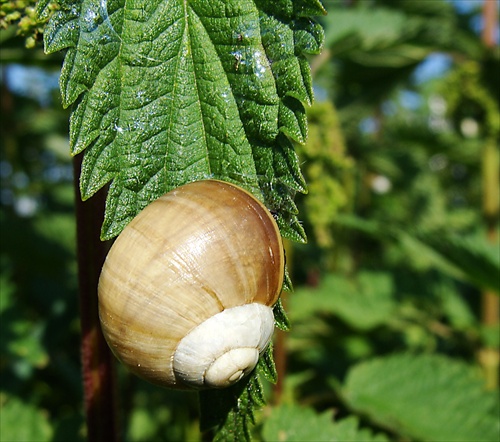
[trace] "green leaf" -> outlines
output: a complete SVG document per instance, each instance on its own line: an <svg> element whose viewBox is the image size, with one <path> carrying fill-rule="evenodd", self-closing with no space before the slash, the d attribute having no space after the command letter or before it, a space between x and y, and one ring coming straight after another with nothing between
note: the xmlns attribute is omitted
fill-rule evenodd
<svg viewBox="0 0 500 442"><path fill-rule="evenodd" d="M366 66L380 66L402 67L420 61L430 52L430 48L423 45L419 45L415 38L425 22L418 20L413 17L409 19L404 13L396 10L378 8L374 10L369 8L359 8L355 9L338 9L327 18L327 25L329 30L326 45L337 55L347 55L360 64Z"/></svg>
<svg viewBox="0 0 500 442"><path fill-rule="evenodd" d="M310 319L312 312L330 313L338 316L354 327L363 330L368 330L387 322L391 317L395 307L393 283L389 274L373 272L360 272L355 279L333 274L328 274L317 288L299 288L290 298L290 308L293 320L297 321L303 318Z"/></svg>
<svg viewBox="0 0 500 442"><path fill-rule="evenodd" d="M43 339L45 328L45 322L41 321L36 322L19 316L20 305L18 289L12 280L11 271L12 263L8 256L2 255L0 259L0 347L6 366L10 365L18 376L25 379L29 377L35 369L45 368L49 361L49 356L44 346Z"/></svg>
<svg viewBox="0 0 500 442"><path fill-rule="evenodd" d="M484 232L480 232L467 236L461 236L440 231L424 232L413 229L403 230L387 223L383 226L379 223L354 216L339 215L336 220L338 224L364 232L379 239L383 237L396 238L413 260L417 260L428 268L437 268L452 277L468 281L475 285L492 290L499 295L500 291L500 250L498 242L494 243L488 243Z"/></svg>
<svg viewBox="0 0 500 442"><path fill-rule="evenodd" d="M461 272L464 277L474 284L485 288L493 290L500 295L500 252L499 243L491 244L487 243L486 235L477 235L462 237L455 235L441 233L417 235L420 241L431 247Z"/></svg>
<svg viewBox="0 0 500 442"><path fill-rule="evenodd" d="M200 411L201 417L200 426L201 432L207 432L213 430L215 433L214 441L246 441L251 439L250 434L250 425L255 423L254 410L263 406L265 402L262 391L262 386L255 370L251 375L240 382L228 388L220 390L205 390L200 392Z"/></svg>
<svg viewBox="0 0 500 442"><path fill-rule="evenodd" d="M312 101L312 86L306 54L319 53L323 40L323 30L307 15L325 13L318 1L282 1L272 4L262 1L153 1L138 0L134 2L83 0L61 2L61 8L51 19L45 33L45 50L49 52L68 49L61 75L61 89L64 106L74 105L70 127L70 142L73 155L85 151L80 186L83 200L111 181L102 233L103 240L115 236L147 204L173 188L190 181L212 177L238 183L260 198L276 213L283 236L304 242L305 235L297 219L297 211L292 199L296 191L305 192L305 185L291 141L303 142L307 134L304 105Z"/></svg>
<svg viewBox="0 0 500 442"><path fill-rule="evenodd" d="M451 324L458 329L468 329L477 326L477 319L472 310L471 307L464 298L457 290L451 279L444 279L437 287L437 293L441 301L443 313Z"/></svg>
<svg viewBox="0 0 500 442"><path fill-rule="evenodd" d="M274 314L276 327L277 327L281 330L286 331L290 330L291 325L286 313L283 307L281 297L280 297L277 302L273 308L273 312Z"/></svg>
<svg viewBox="0 0 500 442"><path fill-rule="evenodd" d="M263 428L263 436L265 441L298 441L329 441L333 442L356 441L362 441L367 442L376 441L380 442L388 440L383 434L373 435L371 431L367 429L360 429L357 418L353 417L334 422L333 413L330 411L318 414L311 408L306 408L295 405L282 405L273 409L270 416L265 422Z"/></svg>
<svg viewBox="0 0 500 442"><path fill-rule="evenodd" d="M44 325L39 323L34 325L32 321L22 320L10 320L4 317L2 322L5 321L9 328L10 341L6 345L8 351L8 355L19 361L16 365L18 368L25 367L24 372L30 372L35 368L43 368L49 363L49 355L44 347L42 339L44 330ZM3 325L0 329L3 336L6 330L1 330L5 327Z"/></svg>
<svg viewBox="0 0 500 442"><path fill-rule="evenodd" d="M0 417L1 440L11 442L50 441L52 436L53 430L48 419L48 413L28 403L22 401L16 397L12 397L2 394L0 401L1 408Z"/></svg>
<svg viewBox="0 0 500 442"><path fill-rule="evenodd" d="M347 377L342 393L349 407L368 416L372 420L382 426L407 437L425 441L498 441L500 426L498 419L498 396L493 392L487 393L484 388L484 381L474 369L460 362L439 355L419 355L401 354L364 362L352 368Z"/></svg>
<svg viewBox="0 0 500 442"><path fill-rule="evenodd" d="M0 284L2 296L1 294L0 299L0 315L5 311L13 306L14 306L14 297L16 290L16 286L12 279L11 261L7 255L2 254L0 257Z"/></svg>
<svg viewBox="0 0 500 442"><path fill-rule="evenodd" d="M52 1L50 0L38 0L36 4L36 12L37 16L41 19L47 18L50 14L50 9L49 7Z"/></svg>
<svg viewBox="0 0 500 442"><path fill-rule="evenodd" d="M272 343L270 343L263 354L260 357L257 365L257 369L259 373L267 380L275 384L277 381L278 376L276 368L273 357L273 347Z"/></svg>

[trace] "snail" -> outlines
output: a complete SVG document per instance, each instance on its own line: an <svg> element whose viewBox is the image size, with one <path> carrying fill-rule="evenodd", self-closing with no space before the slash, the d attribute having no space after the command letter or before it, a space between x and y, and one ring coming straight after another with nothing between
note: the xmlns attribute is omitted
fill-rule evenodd
<svg viewBox="0 0 500 442"><path fill-rule="evenodd" d="M224 388L237 382L252 371L271 339L274 329L273 306L280 296L284 275L284 254L282 240L274 218L262 203L249 193L238 186L217 180L203 180L180 186L151 203L130 222L118 237L108 253L99 278L99 312L103 333L114 355L134 373L151 382L169 388L185 389Z"/></svg>

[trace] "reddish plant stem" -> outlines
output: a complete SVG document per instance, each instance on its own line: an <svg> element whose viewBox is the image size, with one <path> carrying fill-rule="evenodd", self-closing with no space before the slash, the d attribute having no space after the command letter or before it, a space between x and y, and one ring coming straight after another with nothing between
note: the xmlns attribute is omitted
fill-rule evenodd
<svg viewBox="0 0 500 442"><path fill-rule="evenodd" d="M483 6L483 21L484 19L482 34L482 39L486 46L490 47L494 47L496 45L495 36L497 25L497 7L496 0L485 0Z"/></svg>
<svg viewBox="0 0 500 442"><path fill-rule="evenodd" d="M73 160L77 234L77 252L81 331L82 335L81 346L81 354L84 395L84 405L87 428L87 441L92 442L113 442L118 440L118 428L116 414L116 396L113 357L106 343L100 327L98 312L98 303L97 290L99 275L110 244L100 241L100 232L104 214L105 198L106 194L105 190L98 191L92 198L84 202L80 199L79 182L82 158L81 153Z"/></svg>

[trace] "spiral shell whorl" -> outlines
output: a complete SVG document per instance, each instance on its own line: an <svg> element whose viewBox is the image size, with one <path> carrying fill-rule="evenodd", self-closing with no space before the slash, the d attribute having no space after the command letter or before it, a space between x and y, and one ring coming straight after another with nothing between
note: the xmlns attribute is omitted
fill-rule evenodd
<svg viewBox="0 0 500 442"><path fill-rule="evenodd" d="M202 388L222 388L232 385L253 370L258 361L259 356L265 349L271 339L274 327L274 318L271 307L256 303L252 303L225 310L208 319L198 326L182 339L174 354L173 368L175 374L183 383Z"/></svg>

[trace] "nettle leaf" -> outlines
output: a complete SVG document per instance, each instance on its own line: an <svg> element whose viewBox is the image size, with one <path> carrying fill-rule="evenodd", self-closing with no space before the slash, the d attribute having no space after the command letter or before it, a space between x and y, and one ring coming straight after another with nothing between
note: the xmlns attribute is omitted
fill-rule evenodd
<svg viewBox="0 0 500 442"><path fill-rule="evenodd" d="M495 293L500 294L500 282L498 276L500 273L500 251L499 244L488 243L485 235L459 236L441 232L432 234L419 234L417 238L442 256L462 274L464 278L477 285L494 291Z"/></svg>
<svg viewBox="0 0 500 442"><path fill-rule="evenodd" d="M240 382L228 388L221 390L206 390L200 392L200 409L201 415L200 428L202 432L214 431L215 435L214 441L235 441L250 440L250 425L255 424L255 410L265 405L265 401L260 376L275 384L277 380L277 374L273 356L273 347L271 343L261 356L253 374Z"/></svg>
<svg viewBox="0 0 500 442"><path fill-rule="evenodd" d="M46 440L51 440L54 432L50 422L48 412L36 406L29 402L25 402L11 395L2 392L0 396L0 404L2 412L0 414L0 420L2 432L2 440L9 441L23 441Z"/></svg>
<svg viewBox="0 0 500 442"><path fill-rule="evenodd" d="M273 308L273 312L275 319L275 324L280 330L285 331L289 331L291 326L287 315L284 309L283 304L280 297L277 302Z"/></svg>
<svg viewBox="0 0 500 442"><path fill-rule="evenodd" d="M318 312L335 315L343 319L347 324L360 330L369 330L389 322L393 315L396 307L393 282L390 274L383 272L360 271L355 278L332 274L327 275L321 282L318 287L311 288L305 287L298 289L290 299L290 305L294 321L310 321L311 315Z"/></svg>
<svg viewBox="0 0 500 442"><path fill-rule="evenodd" d="M36 12L37 16L41 19L45 19L49 17L51 12L50 10L50 6L52 2L52 0L39 0L36 4Z"/></svg>
<svg viewBox="0 0 500 442"><path fill-rule="evenodd" d="M342 393L349 407L368 416L378 424L408 438L426 441L490 441L497 440L500 429L498 418L498 392L487 392L480 374L466 364L438 355L421 355L401 354L364 362L352 368L347 377Z"/></svg>
<svg viewBox="0 0 500 442"><path fill-rule="evenodd" d="M318 414L314 409L310 408L300 407L296 405L283 405L273 408L270 416L265 422L263 428L263 436L265 441L324 441L337 442L346 441L385 442L389 440L384 434L378 434L374 435L371 430L359 428L359 424L357 418L352 416L338 421L334 421L332 412L328 411Z"/></svg>
<svg viewBox="0 0 500 442"><path fill-rule="evenodd" d="M296 191L305 192L306 188L292 143L305 141L307 130L304 106L313 100L309 66L305 55L319 53L323 40L323 30L308 15L325 13L322 6L315 0L294 2L287 0L270 3L263 1L165 1L82 0L61 2L60 9L52 17L45 34L45 50L49 52L68 49L60 78L63 106L74 105L70 123L70 144L73 155L85 151L80 184L82 198L86 199L110 181L102 239L113 238L147 204L171 189L190 181L212 177L240 184L262 199L276 215L283 236L299 241L305 241L305 234L297 218L297 209L293 200Z"/></svg>
<svg viewBox="0 0 500 442"><path fill-rule="evenodd" d="M270 382L275 383L277 382L278 375L274 361L273 354L273 347L272 342L260 357L256 368L263 377Z"/></svg>
<svg viewBox="0 0 500 442"><path fill-rule="evenodd" d="M249 376L240 382L228 388L221 390L205 390L200 392L200 409L201 415L200 428L202 432L206 432L213 431L215 435L213 441L242 441L251 440L250 431L250 425L255 424L255 419L254 410L261 407L266 403L262 391L262 385L258 376Z"/></svg>

